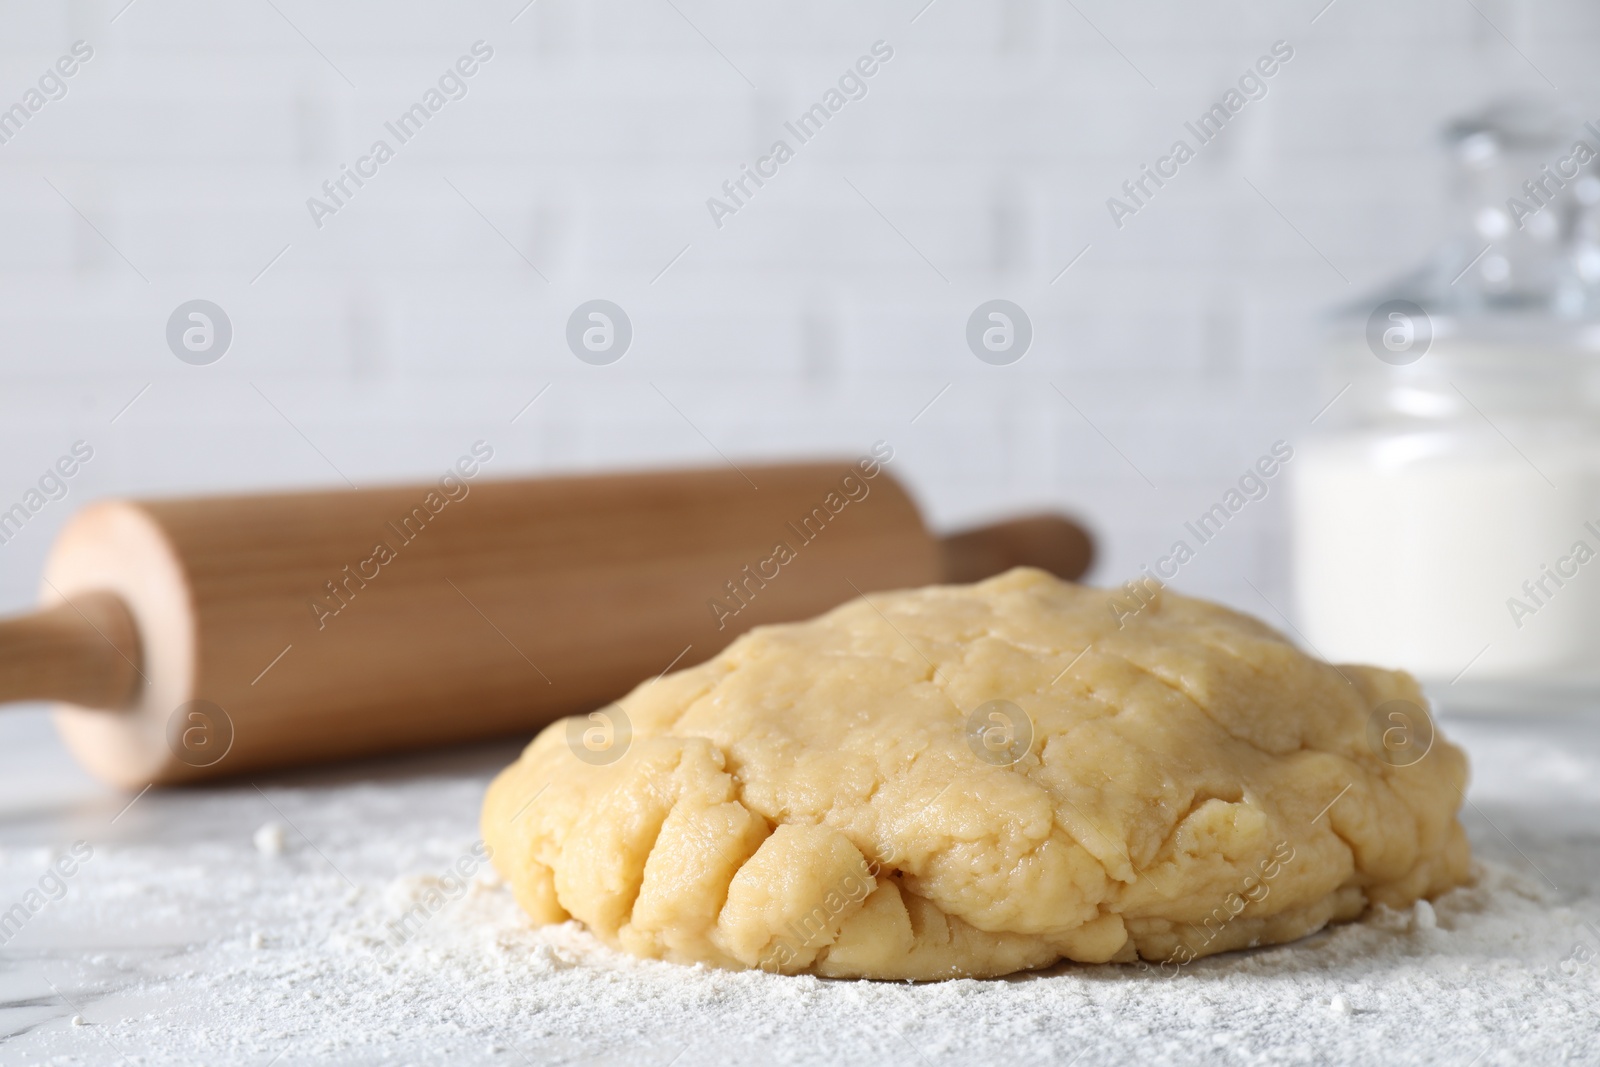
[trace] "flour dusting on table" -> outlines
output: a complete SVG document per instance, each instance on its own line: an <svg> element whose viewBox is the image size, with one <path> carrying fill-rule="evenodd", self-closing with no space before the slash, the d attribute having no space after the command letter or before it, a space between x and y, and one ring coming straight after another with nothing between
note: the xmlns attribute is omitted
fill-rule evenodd
<svg viewBox="0 0 1600 1067"><path fill-rule="evenodd" d="M95 850L67 889L1 950L7 1025L0 1061L35 1063L164 1062L277 1064L538 1063L688 1063L943 1064L1123 1063L1443 1063L1596 1062L1600 1051L1600 956L1594 889L1597 845L1588 808L1567 835L1538 839L1493 815L1518 843L1513 849L1469 806L1465 819L1484 855L1474 884L1402 913L1383 912L1288 945L1198 960L1170 978L1150 967L1069 965L1007 979L910 985L722 972L633 959L608 950L574 924L533 930L480 854L474 825L490 763L480 772L343 783L150 793L107 830L118 803L72 815L48 840L89 839ZM0 885L11 900L36 881L59 847L17 841L13 831L0 852Z"/></svg>

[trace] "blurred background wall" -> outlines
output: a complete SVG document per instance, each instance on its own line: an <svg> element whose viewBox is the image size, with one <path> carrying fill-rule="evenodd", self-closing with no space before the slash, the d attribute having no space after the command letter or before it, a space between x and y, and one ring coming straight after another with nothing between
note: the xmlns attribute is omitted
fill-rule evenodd
<svg viewBox="0 0 1600 1067"><path fill-rule="evenodd" d="M18 500L80 438L95 449L63 500L51 502L0 550L0 608L31 602L46 546L72 510L90 497L392 481L433 476L480 437L495 446L491 475L858 453L884 438L933 523L944 528L1026 507L1066 507L1089 519L1103 540L1097 581L1121 581L1158 555L1278 439L1293 444L1332 395L1316 374L1317 316L1415 262L1451 227L1440 123L1502 91L1594 97L1600 7L1577 0L1344 0L1283 3L958 0L785 4L698 0L315 4L304 0L11 0L0 5L0 108L16 103L80 39L94 55L0 147L0 508ZM1270 616L1250 584L1287 611L1281 482L1185 567L1176 585ZM1255 99L1119 229L1105 203L1158 158L1278 40L1294 51ZM964 340L968 314L997 296L1017 302L1034 324L1032 350L1009 367L980 363ZM609 367L580 363L563 340L569 314L592 297L620 304L634 325L631 349ZM227 356L208 367L180 363L165 342L168 315L194 297L222 306L234 329ZM894 57L804 146L784 130L880 40ZM480 39L494 54L407 144L384 130ZM705 202L782 137L796 155L718 227ZM381 136L396 153L318 228L306 203Z"/></svg>

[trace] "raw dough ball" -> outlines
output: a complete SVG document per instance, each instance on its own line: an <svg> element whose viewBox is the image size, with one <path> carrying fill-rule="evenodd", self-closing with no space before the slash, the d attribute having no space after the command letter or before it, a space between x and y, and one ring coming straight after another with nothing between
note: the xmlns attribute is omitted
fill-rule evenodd
<svg viewBox="0 0 1600 1067"><path fill-rule="evenodd" d="M705 664L643 684L619 702L633 726L626 753L606 766L580 760L569 746L568 719L549 726L489 788L481 824L495 861L536 923L579 919L605 941L641 956L730 967L897 980L999 975L1058 961L1157 961L1164 970L1212 952L1294 939L1380 903L1399 909L1465 880L1469 849L1455 816L1466 780L1465 756L1440 736L1417 763L1380 758L1368 722L1385 701L1426 702L1409 675L1367 667L1334 667L1304 655L1266 625L1222 607L1162 591L1137 614L1112 609L1112 594L1020 568L978 584L875 594L808 622L755 629Z"/></svg>

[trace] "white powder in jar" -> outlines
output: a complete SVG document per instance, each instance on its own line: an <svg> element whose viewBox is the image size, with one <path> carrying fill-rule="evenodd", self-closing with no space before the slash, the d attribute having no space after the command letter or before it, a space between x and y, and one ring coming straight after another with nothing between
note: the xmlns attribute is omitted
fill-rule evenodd
<svg viewBox="0 0 1600 1067"><path fill-rule="evenodd" d="M1545 448L1528 457L1487 425L1476 432L1362 433L1309 442L1298 450L1292 485L1296 595L1304 634L1317 652L1331 659L1403 668L1426 678L1450 682L1469 668L1474 678L1515 678L1581 664L1593 645L1593 624L1600 615L1600 575L1572 555L1577 542L1600 552L1595 492L1594 460L1579 448ZM1551 568L1568 571L1568 577L1551 576Z"/></svg>

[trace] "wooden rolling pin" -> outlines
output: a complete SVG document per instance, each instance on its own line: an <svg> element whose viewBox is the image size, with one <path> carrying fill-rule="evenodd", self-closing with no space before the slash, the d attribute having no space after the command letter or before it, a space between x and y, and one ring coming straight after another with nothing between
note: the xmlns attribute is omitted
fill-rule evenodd
<svg viewBox="0 0 1600 1067"><path fill-rule="evenodd" d="M475 482L479 467L469 456L437 484L353 491L94 503L71 519L48 558L40 611L0 622L0 701L58 700L57 723L72 752L94 773L122 786L139 787L532 731L561 716L601 706L650 676L707 659L754 625L808 617L866 591L977 579L1026 562L1075 579L1091 561L1090 538L1066 519L1037 516L937 540L927 532L908 494L881 468L880 457L818 464Z"/></svg>

